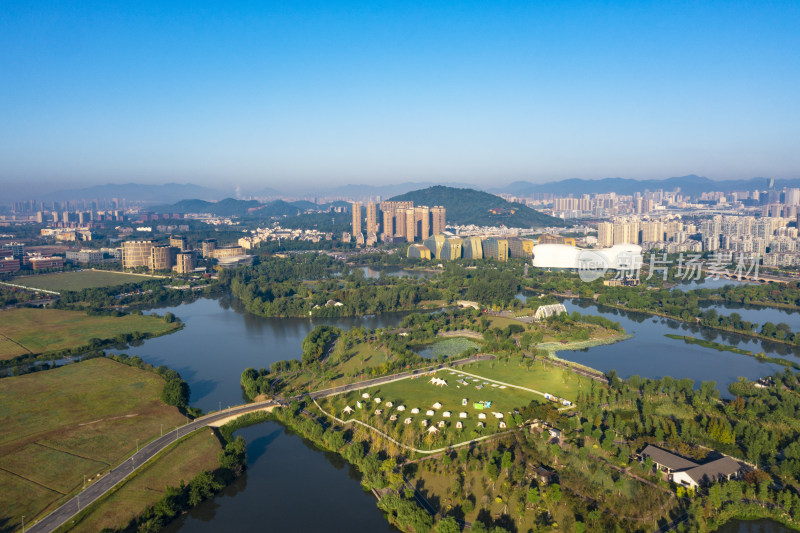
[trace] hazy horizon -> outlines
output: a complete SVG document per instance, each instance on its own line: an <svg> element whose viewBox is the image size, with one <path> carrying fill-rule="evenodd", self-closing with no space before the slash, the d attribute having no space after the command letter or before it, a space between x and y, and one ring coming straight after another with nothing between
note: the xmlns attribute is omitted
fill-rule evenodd
<svg viewBox="0 0 800 533"><path fill-rule="evenodd" d="M799 4L788 2L746 5L724 3L644 5L549 4L308 4L296 5L194 4L76 5L6 2L0 9L0 180L4 190L69 189L109 183L188 183L217 188L292 188L408 182L464 183L490 187L522 180L537 183L571 178L594 179L613 177L656 179L694 174L716 179L793 178L799 175L800 106L795 94L800 81Z"/></svg>

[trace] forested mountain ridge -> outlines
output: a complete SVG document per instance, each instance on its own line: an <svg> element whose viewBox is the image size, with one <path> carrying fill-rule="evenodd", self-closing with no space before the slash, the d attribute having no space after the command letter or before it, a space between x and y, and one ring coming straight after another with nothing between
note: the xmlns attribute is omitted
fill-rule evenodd
<svg viewBox="0 0 800 533"><path fill-rule="evenodd" d="M532 227L561 226L566 225L564 221L539 212L524 205L509 202L502 198L488 193L471 189L465 189L442 186L434 186L429 188L410 192L390 198L394 201L413 201L414 205L443 206L447 209L446 216L448 224L466 225L471 224L483 226Z"/></svg>

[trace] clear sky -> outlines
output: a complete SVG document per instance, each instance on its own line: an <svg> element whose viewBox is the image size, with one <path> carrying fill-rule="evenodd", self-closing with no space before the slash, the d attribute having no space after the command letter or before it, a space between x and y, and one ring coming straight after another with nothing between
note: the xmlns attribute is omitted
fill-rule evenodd
<svg viewBox="0 0 800 533"><path fill-rule="evenodd" d="M571 177L659 178L694 173L714 178L800 177L800 2L505 2L501 1L419 2L177 2L56 2L0 2L0 185L175 181L211 185L274 186L412 181L454 181L501 185L520 179L538 182Z"/></svg>

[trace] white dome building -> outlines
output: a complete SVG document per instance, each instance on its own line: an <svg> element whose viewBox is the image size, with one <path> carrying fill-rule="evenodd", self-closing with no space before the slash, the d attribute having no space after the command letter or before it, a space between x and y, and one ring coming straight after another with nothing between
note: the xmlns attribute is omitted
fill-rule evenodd
<svg viewBox="0 0 800 533"><path fill-rule="evenodd" d="M533 246L532 251L533 255L532 266L540 268L561 269L634 269L642 264L642 247L634 244L618 244L609 248L595 249L585 249L563 244L542 244Z"/></svg>

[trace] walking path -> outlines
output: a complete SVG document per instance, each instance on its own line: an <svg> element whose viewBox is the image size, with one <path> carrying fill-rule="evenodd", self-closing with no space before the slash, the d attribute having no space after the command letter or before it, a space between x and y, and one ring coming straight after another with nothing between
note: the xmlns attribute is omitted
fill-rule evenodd
<svg viewBox="0 0 800 533"><path fill-rule="evenodd" d="M443 452L443 451L457 449L475 443L502 436L508 434L513 433L516 429L512 429L502 432L488 435L467 441L431 450L423 450L412 447L399 442L380 430L372 426L361 421L352 419L348 420L343 420L324 410L316 401L316 399L312 399L317 408L324 414L343 425L356 423L377 433L394 444L405 449L416 453L428 455Z"/></svg>

